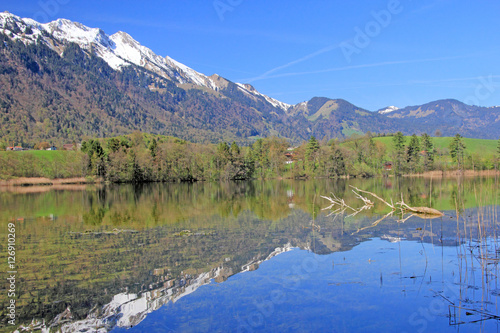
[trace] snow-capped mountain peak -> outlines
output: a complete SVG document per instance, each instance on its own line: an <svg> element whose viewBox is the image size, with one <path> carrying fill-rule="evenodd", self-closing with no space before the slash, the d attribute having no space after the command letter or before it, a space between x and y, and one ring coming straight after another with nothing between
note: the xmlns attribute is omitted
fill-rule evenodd
<svg viewBox="0 0 500 333"><path fill-rule="evenodd" d="M63 54L65 44L73 42L88 52L93 52L107 62L109 66L115 70L120 70L126 66L136 65L181 85L187 84L187 87L205 87L216 91L228 85L218 76L207 76L167 56L163 57L156 54L150 49L142 45L126 32L119 31L109 37L102 29L88 27L80 23L64 19L59 19L43 24L28 18L22 18L4 11L0 16L0 31L7 35L14 40L20 40L27 44L41 41L61 55ZM285 111L291 106L260 93L249 85L238 84L239 89L245 94L249 94L256 98L263 98L272 105Z"/></svg>
<svg viewBox="0 0 500 333"><path fill-rule="evenodd" d="M399 110L399 108L395 106L389 106L385 108L378 111L379 114L386 114Z"/></svg>

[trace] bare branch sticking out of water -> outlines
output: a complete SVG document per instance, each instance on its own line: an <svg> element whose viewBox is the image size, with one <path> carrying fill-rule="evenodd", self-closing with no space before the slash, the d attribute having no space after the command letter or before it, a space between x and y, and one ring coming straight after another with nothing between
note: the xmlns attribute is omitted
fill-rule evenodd
<svg viewBox="0 0 500 333"><path fill-rule="evenodd" d="M396 203L396 205L399 205L402 210L410 211L414 213L418 216L424 214L422 215L439 216L443 216L444 214L438 210L432 208L426 207L411 207L406 204L403 199L403 197L401 194L401 202Z"/></svg>
<svg viewBox="0 0 500 333"><path fill-rule="evenodd" d="M323 210L327 210L332 208L336 205L341 206L336 210L340 210L342 213L347 208L351 209L352 211L356 211L356 210L345 203L344 199L341 199L335 196L335 194L331 193L331 197L323 196L319 196L331 202L332 204L328 207L323 209Z"/></svg>
<svg viewBox="0 0 500 333"><path fill-rule="evenodd" d="M362 196L354 190L352 190L352 191L358 199L362 200L364 202L365 206L373 206L374 204L374 203L365 197Z"/></svg>
<svg viewBox="0 0 500 333"><path fill-rule="evenodd" d="M362 208L355 209L346 204L345 200L337 197L332 192L331 197L321 196L323 198L331 202L331 205L323 209L324 210L334 209L328 216L336 214L343 214L347 208L353 211L348 217L354 216L358 214L362 211L371 209L374 205L374 203L366 197L363 196L359 193L366 193L376 198L391 208L391 212L387 214L369 226L364 228L359 229L354 233L357 233L364 229L373 227L389 216L393 214L397 207L400 209L403 216L398 222L403 223L407 221L410 217L416 216L421 218L430 219L443 216L444 214L438 210L428 207L411 207L404 202L402 193L401 196L401 201L394 204L391 199L391 204L374 193L357 188L351 185L349 185L357 198L363 201L364 205ZM404 214L409 212L411 214L404 219Z"/></svg>
<svg viewBox="0 0 500 333"><path fill-rule="evenodd" d="M369 194L381 201L387 205L394 210L396 210L395 206L390 204L386 201L375 194L371 192L363 190L362 190L351 185L348 185L352 188L359 192L360 192L364 193Z"/></svg>
<svg viewBox="0 0 500 333"><path fill-rule="evenodd" d="M362 211L365 210L369 210L373 206L365 205L364 206L356 210L351 214L346 217L351 217L356 215Z"/></svg>

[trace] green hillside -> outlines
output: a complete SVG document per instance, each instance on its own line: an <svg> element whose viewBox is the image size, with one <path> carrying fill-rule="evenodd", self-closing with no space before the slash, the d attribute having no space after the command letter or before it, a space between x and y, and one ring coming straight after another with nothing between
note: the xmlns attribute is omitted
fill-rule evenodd
<svg viewBox="0 0 500 333"><path fill-rule="evenodd" d="M479 154L484 157L491 157L497 153L498 142L497 140L477 139L467 138L463 138L466 148L466 152L470 154ZM436 150L444 150L448 148L454 137L433 137L432 141ZM374 138L374 142L380 142L385 144L387 150L386 152L389 156L394 149L393 136L389 136L387 137L380 137ZM408 144L410 140L410 136L405 136L405 143Z"/></svg>

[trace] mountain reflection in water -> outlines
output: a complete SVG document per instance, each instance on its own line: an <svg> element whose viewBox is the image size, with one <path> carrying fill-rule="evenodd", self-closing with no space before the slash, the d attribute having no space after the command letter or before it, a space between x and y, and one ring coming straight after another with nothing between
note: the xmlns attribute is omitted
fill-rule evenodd
<svg viewBox="0 0 500 333"><path fill-rule="evenodd" d="M173 315L204 292L214 299L222 296L209 290L233 276L235 281L256 278L262 274L273 283L281 281L307 281L306 276L334 288L353 288L367 283L362 271L352 272L341 281L326 279L326 267L337 270L344 268L341 257L349 256L363 241L368 247L377 238L401 251L401 244L417 244L417 255L425 258L427 268L439 263L446 267L440 248L451 247L456 256L441 273L442 285L447 273L454 274L464 280L452 283L460 293L463 285L472 290L487 278L488 302L496 302L495 289L490 286L496 279L496 254L487 256L490 247L496 244L495 233L489 233L487 246L476 241L496 228L497 180L491 178L459 180L391 179L245 182L216 184L153 184L138 186L128 185L21 193L11 189L0 192L1 216L3 220L16 222L19 281L18 324L25 328L91 332L133 327L142 332L167 308ZM353 202L357 200L349 188L350 184L395 201L403 194L405 202L412 206L431 206L447 213L441 219L429 220L412 217L404 223L397 223L401 216L392 216L373 227L372 223L388 212L387 207L376 204L374 208L352 217L343 215L327 216L328 212L320 210L329 205L318 196L332 193ZM281 262L305 255L291 248L311 254L323 269L296 274L281 267L267 272L259 266L273 267ZM377 283L385 285L402 280L428 284L429 276L415 272L403 277L402 268L411 256L404 258L399 254L399 274L393 274L381 266ZM442 317L449 323L457 316L448 315L448 304L460 313L462 308L492 312L486 305L461 306L450 298ZM205 317L193 331L238 330L238 324L228 319L224 326L206 325ZM279 328L266 320L267 326L251 326L243 317L247 330L268 330ZM375 252L366 260L382 262L390 255ZM436 291L435 295L422 293L419 299L449 297ZM286 302L287 310L281 312L293 315L294 303ZM270 259L284 252L291 252L281 259ZM254 274L244 278L237 273L249 271ZM480 276L472 283L472 271L477 271ZM242 305L244 312L250 316L254 313ZM295 290L295 297L308 299ZM467 295L469 302L475 302L475 296ZM176 330L187 330L179 322ZM437 284L439 274L431 273ZM12 331L3 321L4 331ZM253 284L240 284L250 290ZM394 269L392 260L386 269ZM489 262L477 260L487 257ZM410 311L404 322L409 322ZM1 260L7 260L3 251ZM293 266L293 260L284 265ZM476 265L468 269L475 259ZM347 309L354 304L344 304ZM0 298L5 305L7 299Z"/></svg>

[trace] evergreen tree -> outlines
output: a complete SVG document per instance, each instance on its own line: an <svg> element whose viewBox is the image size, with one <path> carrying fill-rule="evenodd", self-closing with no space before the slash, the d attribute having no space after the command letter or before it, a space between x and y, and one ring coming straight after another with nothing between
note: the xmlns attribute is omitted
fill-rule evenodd
<svg viewBox="0 0 500 333"><path fill-rule="evenodd" d="M107 149L112 152L117 152L120 147L120 141L116 138L112 138L108 140L107 145ZM83 146L82 144L82 148L83 150Z"/></svg>
<svg viewBox="0 0 500 333"><path fill-rule="evenodd" d="M157 142L155 138L154 137L149 147L149 149L150 153L153 158L153 159L157 156L158 148Z"/></svg>
<svg viewBox="0 0 500 333"><path fill-rule="evenodd" d="M346 169L345 165L344 156L341 150L337 148L332 152L334 153L330 156L330 160L329 171L328 169L329 176L340 176L345 174Z"/></svg>
<svg viewBox="0 0 500 333"><path fill-rule="evenodd" d="M368 158L369 156L368 164L372 167L374 167L376 163L375 162L376 149L376 145L373 139L374 138L370 136L368 143Z"/></svg>
<svg viewBox="0 0 500 333"><path fill-rule="evenodd" d="M422 148L425 152L424 163L424 169L427 170L433 169L432 168L434 160L434 153L435 155L434 146L431 138L427 133L423 133L421 137L422 141Z"/></svg>
<svg viewBox="0 0 500 333"><path fill-rule="evenodd" d="M318 143L317 139L313 136L312 135L306 147L306 156L311 155L315 152L319 150L320 146L319 145L319 141Z"/></svg>
<svg viewBox="0 0 500 333"><path fill-rule="evenodd" d="M500 139L499 137L497 148L497 154L495 160L495 167L498 171L498 166L500 159Z"/></svg>
<svg viewBox="0 0 500 333"><path fill-rule="evenodd" d="M90 175L100 176L104 176L106 174L106 170L105 153L103 148L98 140L91 139L87 142L83 141L81 150L88 155L88 163L87 170Z"/></svg>
<svg viewBox="0 0 500 333"><path fill-rule="evenodd" d="M403 160L405 153L405 138L402 133L403 132L398 131L393 138L395 153L394 170L396 174L400 173L403 167Z"/></svg>
<svg viewBox="0 0 500 333"><path fill-rule="evenodd" d="M500 157L500 137L498 141L497 152L499 159Z"/></svg>
<svg viewBox="0 0 500 333"><path fill-rule="evenodd" d="M254 162L255 167L254 167L260 177L264 177L264 167L266 166L267 162L267 157L264 150L264 141L261 137L255 141L255 142L251 147L251 158Z"/></svg>
<svg viewBox="0 0 500 333"><path fill-rule="evenodd" d="M236 142L233 141L230 147L230 151L232 158L232 159L233 164L238 157L239 157L240 153L240 149Z"/></svg>
<svg viewBox="0 0 500 333"><path fill-rule="evenodd" d="M134 149L130 149L128 152L128 169L130 181L134 183L138 183L142 181L143 181L142 172L139 165Z"/></svg>
<svg viewBox="0 0 500 333"><path fill-rule="evenodd" d="M450 150L450 154L454 162L456 162L459 169L463 169L464 160L465 152L466 147L463 141L463 137L459 134L456 134L453 140L450 144L449 148Z"/></svg>
<svg viewBox="0 0 500 333"><path fill-rule="evenodd" d="M420 159L420 141L416 134L413 134L408 145L407 152L407 161L408 165L412 172L415 171Z"/></svg>
<svg viewBox="0 0 500 333"><path fill-rule="evenodd" d="M316 163L318 159L318 152L320 148L319 143L314 136L311 136L311 137L306 146L305 155L305 156L309 170L313 171L313 173L316 169Z"/></svg>
<svg viewBox="0 0 500 333"><path fill-rule="evenodd" d="M231 151L229 146L226 142L222 142L218 144L217 148L217 152L218 156L220 159L221 163L225 164L229 161L230 161L232 157L231 155Z"/></svg>

